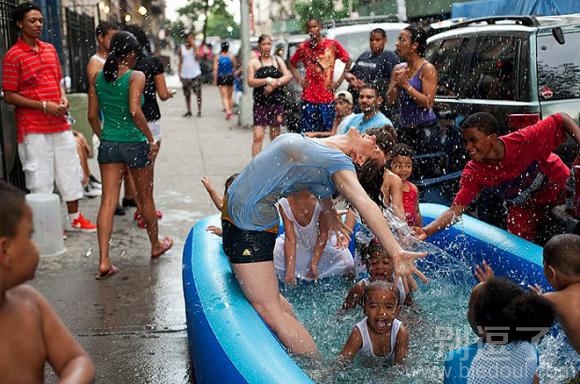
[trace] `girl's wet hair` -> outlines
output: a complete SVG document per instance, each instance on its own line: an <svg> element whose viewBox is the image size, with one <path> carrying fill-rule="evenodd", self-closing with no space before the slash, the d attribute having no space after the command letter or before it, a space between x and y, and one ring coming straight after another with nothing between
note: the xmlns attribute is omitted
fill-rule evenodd
<svg viewBox="0 0 580 384"><path fill-rule="evenodd" d="M428 36L426 31L418 25L410 25L403 29L408 31L410 35L411 43L418 43L417 53L422 57L426 48L427 40Z"/></svg>
<svg viewBox="0 0 580 384"><path fill-rule="evenodd" d="M137 39L142 49L142 54L146 55L150 55L152 51L149 40L144 30L140 27L136 25L126 25L123 29L133 34Z"/></svg>
<svg viewBox="0 0 580 384"><path fill-rule="evenodd" d="M259 36L258 40L258 44L261 44L264 40L269 39L271 39L271 36L267 34L263 34Z"/></svg>
<svg viewBox="0 0 580 384"><path fill-rule="evenodd" d="M522 288L509 280L504 278L492 278L484 283L476 292L476 298L472 304L473 315L476 325L485 329L495 327L499 327L492 333L497 334L502 333L503 341L507 337L507 342L520 341L530 341L538 334L541 329L547 330L555 322L555 312L551 303L544 297L532 292L527 292Z"/></svg>
<svg viewBox="0 0 580 384"><path fill-rule="evenodd" d="M26 202L24 192L18 189L12 185L0 180L0 217L3 217L0 221L0 237L5 237L12 238L16 236L19 223L22 219Z"/></svg>
<svg viewBox="0 0 580 384"><path fill-rule="evenodd" d="M225 181L224 190L224 194L227 193L228 190L231 185L235 179L239 174L240 173L235 173L228 177L229 178Z"/></svg>
<svg viewBox="0 0 580 384"><path fill-rule="evenodd" d="M400 295L398 287L393 283L382 280L376 280L365 285L364 293L363 298L363 306L366 305L368 298L368 294L373 291L379 290L386 291L392 291L396 298L397 306L400 306L402 303L399 302Z"/></svg>
<svg viewBox="0 0 580 384"><path fill-rule="evenodd" d="M412 159L410 160L414 160L415 151L408 145L404 143L398 143L393 146L393 147L391 151L391 161L395 156L408 157Z"/></svg>
<svg viewBox="0 0 580 384"><path fill-rule="evenodd" d="M221 44L221 52L224 53L228 52L229 50L229 46L230 46L228 41L223 41Z"/></svg>
<svg viewBox="0 0 580 384"><path fill-rule="evenodd" d="M386 156L387 157L389 156L393 146L397 143L397 135L395 129L389 125L384 125L386 126L376 128L372 128L368 129L365 133L370 136L375 136L376 140L376 143Z"/></svg>
<svg viewBox="0 0 580 384"><path fill-rule="evenodd" d="M371 258L374 253L378 253L385 254L387 257L391 257L376 237L372 237L368 243L368 244L362 246L360 251L362 259L366 264Z"/></svg>
<svg viewBox="0 0 580 384"><path fill-rule="evenodd" d="M103 68L103 74L105 81L112 82L116 80L118 76L118 69L119 61L121 60L130 53L134 51L138 51L142 48L136 37L131 33L127 31L119 31L113 35L110 45L110 51Z"/></svg>
<svg viewBox="0 0 580 384"><path fill-rule="evenodd" d="M381 189L383 178L383 174L384 170L383 167L379 167L375 160L370 159L361 165L355 165L357 175L359 182L370 198L382 209L386 208L383 202Z"/></svg>

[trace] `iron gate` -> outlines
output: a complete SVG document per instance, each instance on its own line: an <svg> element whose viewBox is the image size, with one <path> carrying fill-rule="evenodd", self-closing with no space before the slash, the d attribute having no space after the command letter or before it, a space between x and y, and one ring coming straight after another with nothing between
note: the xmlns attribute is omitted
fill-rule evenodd
<svg viewBox="0 0 580 384"><path fill-rule="evenodd" d="M95 29L94 18L88 15L76 13L66 8L67 46L68 44L71 84L71 91L86 93L88 89L88 85L86 71L87 64L91 56L96 50L94 32Z"/></svg>

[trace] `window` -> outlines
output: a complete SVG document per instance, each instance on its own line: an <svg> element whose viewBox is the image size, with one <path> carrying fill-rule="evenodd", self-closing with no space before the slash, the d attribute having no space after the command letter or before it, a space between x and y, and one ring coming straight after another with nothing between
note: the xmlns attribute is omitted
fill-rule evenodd
<svg viewBox="0 0 580 384"><path fill-rule="evenodd" d="M463 57L465 57L465 47L464 43L465 39L460 38L446 40L441 43L436 41L428 45L424 56L437 68L438 74L438 83L437 96L460 96L459 88Z"/></svg>
<svg viewBox="0 0 580 384"><path fill-rule="evenodd" d="M557 100L575 98L580 98L580 49L580 31L574 30L568 33L564 33L564 44L559 44L550 30L539 35L537 40L538 62L538 92L540 100Z"/></svg>

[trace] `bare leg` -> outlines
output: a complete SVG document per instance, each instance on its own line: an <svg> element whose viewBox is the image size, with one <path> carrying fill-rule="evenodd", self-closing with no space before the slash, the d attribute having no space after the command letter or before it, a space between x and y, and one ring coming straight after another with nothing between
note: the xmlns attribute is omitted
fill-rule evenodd
<svg viewBox="0 0 580 384"><path fill-rule="evenodd" d="M226 113L231 112L231 107L229 99L228 90L228 86L224 85L220 86L219 87L220 94L222 101L223 105L226 112Z"/></svg>
<svg viewBox="0 0 580 384"><path fill-rule="evenodd" d="M135 200L136 198L136 189L134 181L131 175L131 170L127 167L126 166L124 173L124 198L130 200Z"/></svg>
<svg viewBox="0 0 580 384"><path fill-rule="evenodd" d="M291 353L309 356L318 356L318 351L313 339L304 326L288 312L288 303L284 304L279 292L277 279L272 261L247 264L233 264L233 270L245 296L266 323L274 332Z"/></svg>
<svg viewBox="0 0 580 384"><path fill-rule="evenodd" d="M255 157L262 149L263 142L265 133L265 127L261 126L254 126L253 132L252 153L252 157Z"/></svg>
<svg viewBox="0 0 580 384"><path fill-rule="evenodd" d="M84 140L84 136L81 140L81 134L75 134L74 136L76 144L76 150L79 157L80 163L83 173L83 178L82 182L83 186L88 184L89 182L90 170L88 164L88 156L89 154L88 149L83 142Z"/></svg>
<svg viewBox="0 0 580 384"><path fill-rule="evenodd" d="M164 248L163 244L159 241L158 234L158 220L155 211L155 204L153 198L153 164L149 164L148 166L138 169L130 169L134 179L137 193L137 199L139 203L140 212L145 222L148 235L151 245L151 255L158 255Z"/></svg>
<svg viewBox="0 0 580 384"><path fill-rule="evenodd" d="M99 164L101 174L102 190L101 203L97 219L97 234L98 238L100 259L99 264L99 271L103 273L107 272L112 266L109 256L109 249L111 236L113 228L114 214L116 208L119 200L120 190L120 186L122 179L125 166L123 163L112 163L110 164Z"/></svg>
<svg viewBox="0 0 580 384"><path fill-rule="evenodd" d="M69 214L78 213L78 200L73 200L75 201L68 201L66 202L68 215Z"/></svg>
<svg viewBox="0 0 580 384"><path fill-rule="evenodd" d="M275 127L270 127L269 131L270 135L270 141L274 140L274 139L280 135L280 126L273 126Z"/></svg>
<svg viewBox="0 0 580 384"><path fill-rule="evenodd" d="M202 111L202 96L201 89L197 94L196 92L197 107L198 115L201 115ZM200 86L201 88L201 85Z"/></svg>

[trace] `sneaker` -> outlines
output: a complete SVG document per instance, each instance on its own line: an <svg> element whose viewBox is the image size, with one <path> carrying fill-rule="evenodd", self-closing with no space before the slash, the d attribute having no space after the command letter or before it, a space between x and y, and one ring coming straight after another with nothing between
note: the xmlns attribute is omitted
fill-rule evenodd
<svg viewBox="0 0 580 384"><path fill-rule="evenodd" d="M82 214L79 213L79 217L71 221L68 215L66 221L66 226L65 230L71 232L84 232L91 233L97 231L97 226L89 220L85 218Z"/></svg>
<svg viewBox="0 0 580 384"><path fill-rule="evenodd" d="M203 117L203 114L200 112L198 112L197 115L197 117Z"/></svg>
<svg viewBox="0 0 580 384"><path fill-rule="evenodd" d="M185 118L191 117L192 115L192 113L191 112L187 112L182 116Z"/></svg>
<svg viewBox="0 0 580 384"><path fill-rule="evenodd" d="M102 193L101 189L97 189L92 187L90 183L84 186L83 187L83 191L84 197L89 198L93 198L98 197L102 195Z"/></svg>
<svg viewBox="0 0 580 384"><path fill-rule="evenodd" d="M89 178L89 184L95 189L102 189L102 183L92 175L90 175Z"/></svg>

